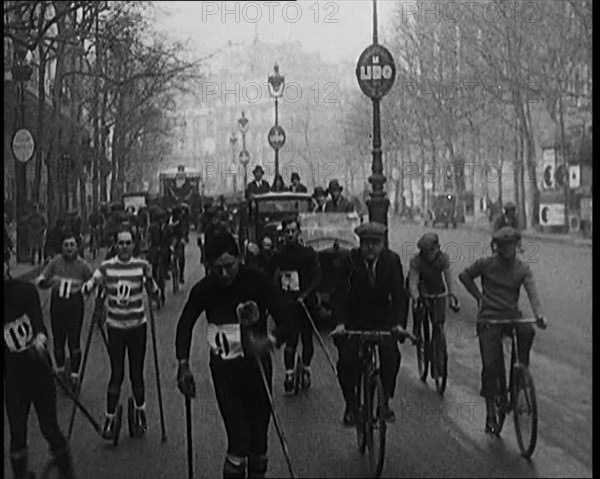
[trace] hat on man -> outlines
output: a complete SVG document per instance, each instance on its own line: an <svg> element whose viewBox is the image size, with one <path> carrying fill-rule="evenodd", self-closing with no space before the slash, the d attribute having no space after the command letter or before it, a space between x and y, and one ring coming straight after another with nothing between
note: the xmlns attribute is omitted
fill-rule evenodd
<svg viewBox="0 0 600 479"><path fill-rule="evenodd" d="M516 210L516 206L514 202L508 201L504 206L504 210Z"/></svg>
<svg viewBox="0 0 600 479"><path fill-rule="evenodd" d="M341 187L337 179L334 179L329 182L328 190L329 192L334 191L342 191L343 189L343 187Z"/></svg>
<svg viewBox="0 0 600 479"><path fill-rule="evenodd" d="M258 172L264 174L264 171L261 165L258 165L254 168L253 173L254 174Z"/></svg>
<svg viewBox="0 0 600 479"><path fill-rule="evenodd" d="M520 232L516 229L510 226L506 226L501 228L492 235L492 241L499 243L503 243L516 242L520 240L521 236Z"/></svg>
<svg viewBox="0 0 600 479"><path fill-rule="evenodd" d="M297 172L293 172L291 175L290 181L292 181L293 182L296 178L299 182L300 180L300 178L298 173Z"/></svg>
<svg viewBox="0 0 600 479"><path fill-rule="evenodd" d="M364 223L355 228L354 231L359 237L360 239L371 238L384 239L387 234L387 227L381 223L373 222L367 222L369 223Z"/></svg>
<svg viewBox="0 0 600 479"><path fill-rule="evenodd" d="M320 186L316 186L313 193L313 198L328 196L324 188Z"/></svg>

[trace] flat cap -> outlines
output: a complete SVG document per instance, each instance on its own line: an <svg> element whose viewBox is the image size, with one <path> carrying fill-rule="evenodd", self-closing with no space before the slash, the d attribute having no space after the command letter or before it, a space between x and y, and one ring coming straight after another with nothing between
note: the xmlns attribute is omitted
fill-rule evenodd
<svg viewBox="0 0 600 479"><path fill-rule="evenodd" d="M325 196L327 195L325 189L322 187L320 186L315 187L315 188L312 196L315 198Z"/></svg>
<svg viewBox="0 0 600 479"><path fill-rule="evenodd" d="M506 226L501 228L492 235L492 240L498 242L505 242L503 243L517 241L521 240L521 235L519 231L514 228L510 226Z"/></svg>
<svg viewBox="0 0 600 479"><path fill-rule="evenodd" d="M430 232L425 234L418 240L417 247L421 250L431 251L439 245L439 236L435 233Z"/></svg>
<svg viewBox="0 0 600 479"><path fill-rule="evenodd" d="M387 234L387 227L381 223L373 222L369 222L360 225L353 230L361 239L366 238L385 238Z"/></svg>

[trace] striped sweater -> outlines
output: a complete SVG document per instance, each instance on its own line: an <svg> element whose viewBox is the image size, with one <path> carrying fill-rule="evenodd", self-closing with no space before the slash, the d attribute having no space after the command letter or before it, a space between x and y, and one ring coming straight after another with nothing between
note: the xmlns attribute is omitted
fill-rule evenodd
<svg viewBox="0 0 600 479"><path fill-rule="evenodd" d="M119 329L129 329L137 327L147 322L143 298L144 280L151 281L152 290L156 291L157 287L152 278L152 272L150 264L145 259L133 258L126 262L121 261L116 256L101 263L90 281L90 287L100 284L105 288L107 304L107 326Z"/></svg>

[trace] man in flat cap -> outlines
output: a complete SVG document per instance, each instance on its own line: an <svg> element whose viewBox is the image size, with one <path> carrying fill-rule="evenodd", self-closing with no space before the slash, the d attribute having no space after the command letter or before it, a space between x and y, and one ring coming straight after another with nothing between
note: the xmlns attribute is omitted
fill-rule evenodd
<svg viewBox="0 0 600 479"><path fill-rule="evenodd" d="M337 325L335 331L340 332L346 330L383 330L393 332L394 336L384 338L380 345L381 376L385 395L384 400L383 413L386 421L394 421L395 415L389 405L389 399L393 397L396 385L396 378L399 371L401 357L396 340L404 341L408 309L408 297L404 288L404 273L399 255L384 246L388 228L381 223L369 222L359 226L354 230L360 239L360 247L352 249L343 266L348 284L347 296L344 303L345 309L342 323ZM338 378L346 404L343 420L345 425L350 426L356 422L356 372L359 368L358 342L353 339L347 340L335 340L338 351Z"/></svg>
<svg viewBox="0 0 600 479"><path fill-rule="evenodd" d="M516 204L510 201L505 204L503 209L498 214L494 220L493 225L493 233L506 226L509 226L518 230L518 218L516 212Z"/></svg>
<svg viewBox="0 0 600 479"><path fill-rule="evenodd" d="M330 180L327 192L331 195L331 199L327 201L325 208L325 212L350 212L354 211L354 205L344 197L342 195L343 187L339 183L337 179Z"/></svg>
<svg viewBox="0 0 600 479"><path fill-rule="evenodd" d="M519 231L508 226L499 229L492 236L492 255L478 259L459 275L459 279L471 295L476 299L478 307L477 324L477 332L482 360L482 370L481 375L482 385L480 393L485 399L487 412L485 432L499 435L495 397L506 393L506 376L503 358L502 338L504 334L510 333L510 325L497 325L481 324L487 320L500 319L517 319L522 317L519 307L519 296L522 285L526 290L538 327L545 329L547 322L543 315L532 272L528 265L517 258L517 251L521 238ZM529 358L535 332L531 324L516 325L518 356L525 365L529 365ZM481 291L475 282L476 278L481 278Z"/></svg>
<svg viewBox="0 0 600 479"><path fill-rule="evenodd" d="M246 198L250 198L257 194L267 193L270 191L270 187L267 181L262 179L264 175L264 169L259 165L257 165L252 172L255 179L247 185L246 192Z"/></svg>

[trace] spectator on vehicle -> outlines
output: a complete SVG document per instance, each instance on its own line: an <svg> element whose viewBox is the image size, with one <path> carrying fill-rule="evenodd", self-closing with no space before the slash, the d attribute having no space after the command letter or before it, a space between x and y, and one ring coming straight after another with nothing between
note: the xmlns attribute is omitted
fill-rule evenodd
<svg viewBox="0 0 600 479"><path fill-rule="evenodd" d="M321 213L325 212L325 209L327 201L327 194L325 189L320 186L315 187L315 188L312 196L316 203L316 204L313 210L314 213Z"/></svg>
<svg viewBox="0 0 600 479"><path fill-rule="evenodd" d="M354 205L342 196L343 187L339 183L337 179L329 181L328 191L331 196L331 199L327 201L325 208L325 212L350 212L354 211Z"/></svg>
<svg viewBox="0 0 600 479"><path fill-rule="evenodd" d="M289 191L296 192L305 193L308 191L307 190L306 186L301 183L299 174L296 172L292 172L290 180L291 180L291 184L289 188Z"/></svg>
<svg viewBox="0 0 600 479"><path fill-rule="evenodd" d="M246 198L250 198L257 194L267 193L270 191L270 187L267 181L262 179L264 175L264 169L259 165L257 165L252 172L255 179L247 185L246 190Z"/></svg>

